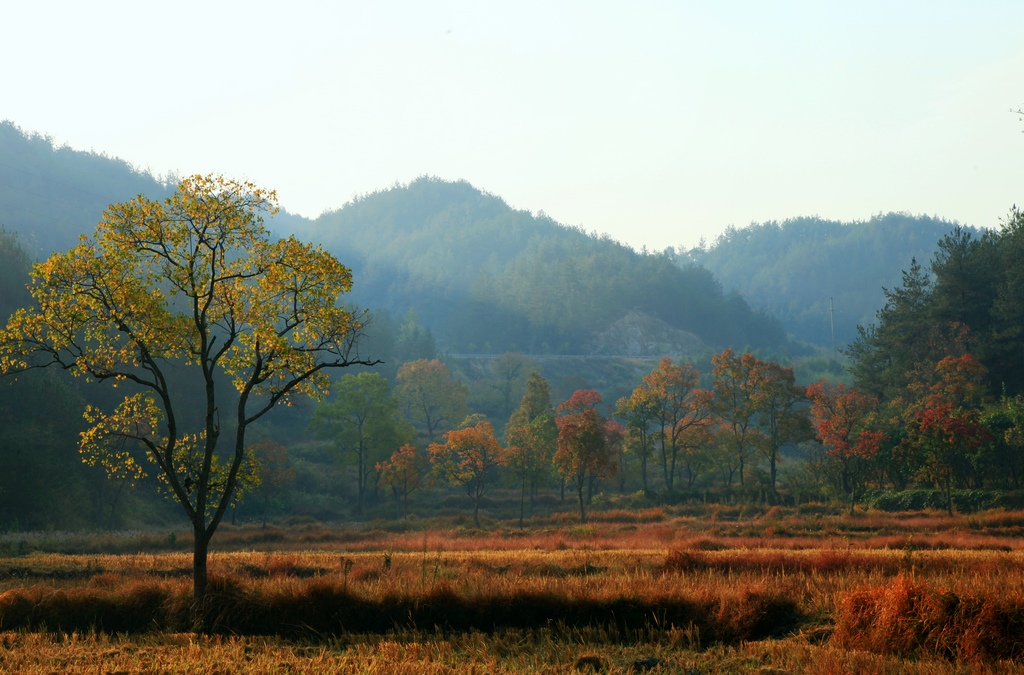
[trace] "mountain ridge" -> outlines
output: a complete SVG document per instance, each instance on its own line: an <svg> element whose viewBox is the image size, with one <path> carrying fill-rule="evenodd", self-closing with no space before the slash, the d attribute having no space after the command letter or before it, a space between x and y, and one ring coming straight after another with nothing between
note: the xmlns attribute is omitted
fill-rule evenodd
<svg viewBox="0 0 1024 675"><path fill-rule="evenodd" d="M355 286L351 301L401 317L413 308L447 351L515 350L542 353L595 353L606 351L607 331L632 314L653 331L657 321L687 337L678 353L691 352L696 346L761 349L775 354L800 351L786 336L828 346L822 303L832 296L849 320L836 335L839 345L851 339L857 322L870 322L882 301L881 285L895 283L913 255L926 260L952 223L933 218L920 227L896 213L853 224L810 217L729 229L711 248L651 253L556 222L543 214L512 208L499 196L462 182L426 176L356 197L313 220L283 212L267 222L273 233L290 233L323 246L354 270ZM117 158L55 146L50 137L25 132L11 122L0 123L0 224L18 234L36 259L75 245L80 234L91 232L107 205L142 194L161 196L172 191L171 178L159 179ZM874 266L849 271L854 261L868 259L874 249ZM841 275L845 287L830 290L827 283Z"/></svg>

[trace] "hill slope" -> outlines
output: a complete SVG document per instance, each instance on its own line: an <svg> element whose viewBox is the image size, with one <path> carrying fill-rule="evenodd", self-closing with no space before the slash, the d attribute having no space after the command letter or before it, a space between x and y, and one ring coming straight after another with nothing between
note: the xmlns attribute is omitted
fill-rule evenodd
<svg viewBox="0 0 1024 675"><path fill-rule="evenodd" d="M749 346L778 352L790 349L779 323L750 309L739 295L727 295L707 270L695 265L680 267L665 255L640 254L608 238L593 236L525 211L511 209L506 203L463 182L450 182L424 177L404 186L397 186L361 197L311 223L296 223L296 233L308 240L318 241L353 267L358 285L355 296L360 303L401 314L413 307L422 322L432 329L444 349L461 352L595 353L602 348L597 339L610 326L631 312L648 315L674 329L695 334L708 346ZM690 351L691 335L674 352Z"/></svg>
<svg viewBox="0 0 1024 675"><path fill-rule="evenodd" d="M92 231L106 207L112 203L130 199L142 193L158 197L168 192L167 187L151 175L137 170L125 162L102 155L55 146L51 138L35 134L27 134L11 122L0 122L0 225L19 235L26 250L39 259L56 250L65 250L75 245L80 234Z"/></svg>
<svg viewBox="0 0 1024 675"><path fill-rule="evenodd" d="M176 181L172 176L164 181L121 160L93 152L86 152L55 145L51 137L27 133L9 121L1 121L0 126L0 226L19 235L20 244L33 258L41 259L58 250L66 250L76 245L81 234L92 232L109 204L130 200L140 194L159 199L170 194ZM282 226L297 217L283 212L273 219Z"/></svg>
<svg viewBox="0 0 1024 675"><path fill-rule="evenodd" d="M725 346L781 352L791 349L783 333L823 345L829 345L829 297L835 300L836 340L841 346L853 338L856 324L871 322L882 303L882 286L895 286L912 256L928 261L938 239L954 225L942 220L891 214L852 224L806 218L729 230L713 247L679 256L640 254L616 242L560 225L545 216L512 209L503 201L466 183L424 178L366 195L313 221L282 212L270 226L322 244L355 270L355 303L403 316L413 308L421 324L432 329L444 350L465 352L608 353L618 350L639 356L671 344L678 355ZM91 232L106 206L142 194L159 197L171 188L164 182L115 158L53 146L52 138L26 133L8 121L0 124L0 224L17 235L34 259L74 246L80 233Z"/></svg>
<svg viewBox="0 0 1024 675"><path fill-rule="evenodd" d="M957 223L929 217L891 213L876 216L867 221L847 223L816 218L801 218L756 224L740 229L730 228L709 248L692 250L683 259L709 268L728 290L738 292L754 307L778 318L790 334L806 341L825 346L831 343L830 298L834 304L835 338L837 347L844 346L856 338L856 326L874 323L876 311L884 305L883 287L892 288L900 284L903 270L909 267L912 257L925 265L933 256L940 238L952 231Z"/></svg>

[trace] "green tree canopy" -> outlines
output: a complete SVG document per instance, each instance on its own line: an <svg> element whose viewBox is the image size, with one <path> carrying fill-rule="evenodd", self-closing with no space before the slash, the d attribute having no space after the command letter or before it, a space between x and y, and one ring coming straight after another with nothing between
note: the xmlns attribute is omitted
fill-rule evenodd
<svg viewBox="0 0 1024 675"><path fill-rule="evenodd" d="M385 459L414 435L413 429L399 417L398 400L392 394L387 380L378 373L363 372L356 374L345 374L335 385L331 400L322 402L317 408L310 424L311 431L318 437L330 439L340 459L352 458L357 476L357 513L364 513L366 491L377 463Z"/></svg>
<svg viewBox="0 0 1024 675"><path fill-rule="evenodd" d="M538 484L550 473L551 461L556 445L558 431L551 402L550 385L542 375L533 370L527 380L525 393L518 408L513 412L506 427L506 453L504 465L520 483L521 492L519 521L522 527L524 515L525 497L528 490L532 501Z"/></svg>

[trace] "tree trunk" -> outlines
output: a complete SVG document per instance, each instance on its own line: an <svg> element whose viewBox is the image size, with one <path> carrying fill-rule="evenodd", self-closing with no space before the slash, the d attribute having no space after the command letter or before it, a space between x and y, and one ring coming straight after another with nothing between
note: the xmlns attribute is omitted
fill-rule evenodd
<svg viewBox="0 0 1024 675"><path fill-rule="evenodd" d="M586 502L584 496L584 482L580 482L577 488L580 511L581 519L582 524L586 522Z"/></svg>
<svg viewBox="0 0 1024 675"><path fill-rule="evenodd" d="M357 488L358 492L357 499L357 514L361 516L363 515L365 508L366 476L365 467L365 451L361 447L357 453L357 469L358 473L357 480Z"/></svg>
<svg viewBox="0 0 1024 675"><path fill-rule="evenodd" d="M849 511L850 515L854 515L857 492L857 482L854 477L853 458L844 458L843 463L843 468L842 478L843 486L848 488L850 499L850 506Z"/></svg>
<svg viewBox="0 0 1024 675"><path fill-rule="evenodd" d="M519 528L522 529L524 522L525 498L527 487L527 482L525 474L522 479L521 488L520 513L519 516Z"/></svg>
<svg viewBox="0 0 1024 675"><path fill-rule="evenodd" d="M666 481L669 494L674 492L674 487L675 471L677 463L678 449L673 447L670 458L669 468Z"/></svg>
<svg viewBox="0 0 1024 675"><path fill-rule="evenodd" d="M206 629L207 599L207 564L209 544L210 539L201 523L194 526L193 571L193 600L191 610L191 618L194 631L202 631Z"/></svg>
<svg viewBox="0 0 1024 675"><path fill-rule="evenodd" d="M663 445L661 452L661 460L663 472L663 480L665 484L667 492L671 493L672 489L672 482L669 473L667 452Z"/></svg>
<svg viewBox="0 0 1024 675"><path fill-rule="evenodd" d="M951 471L946 471L944 479L944 493L948 515L953 517L953 506L951 494Z"/></svg>
<svg viewBox="0 0 1024 675"><path fill-rule="evenodd" d="M647 474L647 459L646 454L642 453L641 456L641 464L642 482L643 490L645 495L649 495L648 483Z"/></svg>

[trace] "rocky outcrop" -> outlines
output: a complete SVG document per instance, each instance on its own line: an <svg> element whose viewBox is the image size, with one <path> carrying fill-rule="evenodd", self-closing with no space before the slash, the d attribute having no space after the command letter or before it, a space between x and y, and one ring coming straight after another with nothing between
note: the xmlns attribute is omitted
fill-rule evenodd
<svg viewBox="0 0 1024 675"><path fill-rule="evenodd" d="M674 328L656 317L639 311L630 311L617 321L595 336L591 344L591 352L596 355L610 355L636 357L687 357L696 356L707 349L707 345L695 334Z"/></svg>

